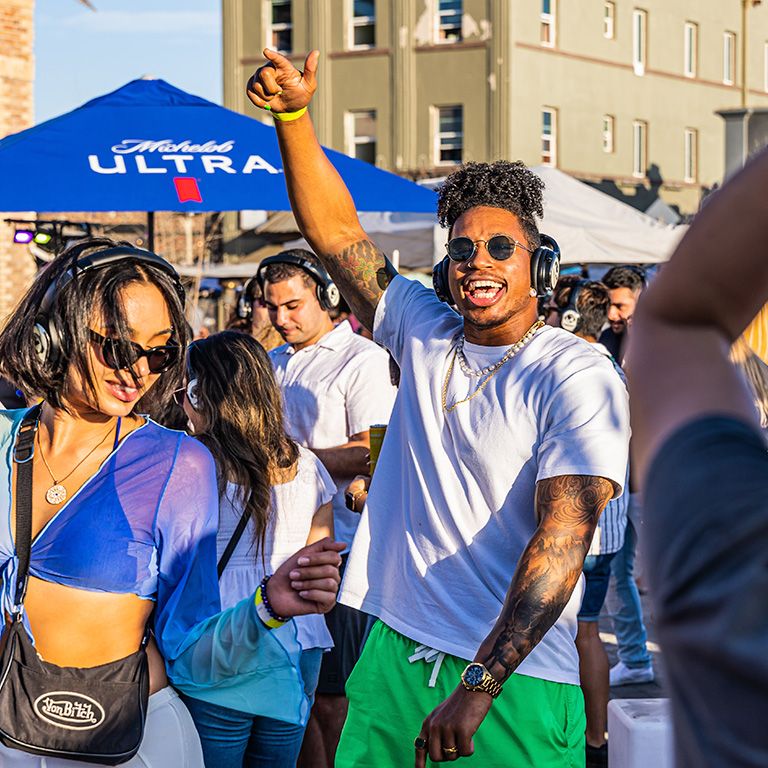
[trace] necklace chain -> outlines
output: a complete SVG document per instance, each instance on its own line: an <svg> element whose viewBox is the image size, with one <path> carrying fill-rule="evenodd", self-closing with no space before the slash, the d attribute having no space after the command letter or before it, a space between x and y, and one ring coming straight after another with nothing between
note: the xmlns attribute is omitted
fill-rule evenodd
<svg viewBox="0 0 768 768"><path fill-rule="evenodd" d="M510 346L501 359L494 364L475 372L468 364L464 356L463 349L465 338L462 333L454 349L454 353L447 371L442 390L442 408L447 413L452 412L459 405L470 401L478 395L506 362L518 353L533 337L538 330L545 324L541 319L532 325L519 341ZM476 377L483 377L473 392L465 398L456 401L449 407L447 403L447 393L450 380L457 357L462 370L466 375Z"/></svg>
<svg viewBox="0 0 768 768"><path fill-rule="evenodd" d="M102 445L113 430L113 426L110 424L110 428L101 439L75 466L69 473L59 480L56 479L43 453L39 430L37 436L39 452L45 466L53 481L53 485L48 490L46 497L50 503L60 503L66 499L66 491L62 484Z"/></svg>

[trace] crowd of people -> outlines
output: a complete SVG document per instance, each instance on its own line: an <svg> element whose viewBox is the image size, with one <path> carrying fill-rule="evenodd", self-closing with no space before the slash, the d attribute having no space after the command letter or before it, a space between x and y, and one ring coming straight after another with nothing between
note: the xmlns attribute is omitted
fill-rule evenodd
<svg viewBox="0 0 768 768"><path fill-rule="evenodd" d="M537 228L543 213L543 182L520 162L470 163L455 170L438 189L438 219L447 232L446 256L434 267L433 290L400 276L360 226L351 197L318 143L306 111L316 87L317 52L310 54L301 72L285 57L266 50L267 60L247 84L250 101L274 115L293 211L312 252L295 248L265 259L243 291L231 329L191 342L184 316L184 292L173 266L153 253L106 239L81 240L41 272L0 333L0 372L9 386L2 398L27 400L23 407L0 411L0 514L0 560L5 627L0 658L0 765L63 767L80 764L238 768L398 767L471 758L478 766L606 766L608 687L654 679L634 569L641 538L653 565L646 570L667 655L679 765L755 766L768 764L768 742L761 726L766 698L766 524L762 496L767 457L754 402L768 413L764 372L740 336L768 297L768 265L750 245L750 230L765 229L760 191L768 169L765 155L715 197L651 287L640 267L614 266L599 280L559 274L559 245ZM619 661L611 670L597 627L612 577ZM385 441L371 473L372 428L387 424ZM363 333L337 314L344 299Z"/></svg>

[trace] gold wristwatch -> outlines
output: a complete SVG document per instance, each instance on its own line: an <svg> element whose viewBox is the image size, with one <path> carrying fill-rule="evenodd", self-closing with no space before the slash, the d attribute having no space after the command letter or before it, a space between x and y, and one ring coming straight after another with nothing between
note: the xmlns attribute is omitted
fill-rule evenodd
<svg viewBox="0 0 768 768"><path fill-rule="evenodd" d="M472 691L481 691L490 694L495 700L503 690L501 684L491 675L483 664L474 662L466 667L461 676L461 682L465 689Z"/></svg>

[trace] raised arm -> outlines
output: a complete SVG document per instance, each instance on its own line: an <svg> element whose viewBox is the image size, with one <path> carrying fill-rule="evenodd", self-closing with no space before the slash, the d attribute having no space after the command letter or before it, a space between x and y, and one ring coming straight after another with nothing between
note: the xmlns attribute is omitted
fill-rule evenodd
<svg viewBox="0 0 768 768"><path fill-rule="evenodd" d="M370 330L376 306L381 295L396 272L384 255L368 237L360 225L353 201L343 181L327 158L316 137L309 113L305 112L297 120L275 120L289 197L300 231L323 262L357 317ZM312 51L306 59L303 73L295 68L287 58L269 49L264 50L267 61L250 79L247 89L249 99L259 108L268 108L274 114L296 114L307 108L317 87L316 75L319 51Z"/></svg>
<svg viewBox="0 0 768 768"><path fill-rule="evenodd" d="M768 199L764 193L768 182L768 155L765 151L720 190L694 222L669 263L644 294L635 314L627 359L627 369L632 415L633 449L641 481L649 461L667 438L685 423L707 413L725 414L756 423L755 408L745 386L728 359L729 348L768 299L768 264L763 245L768 237Z"/></svg>
<svg viewBox="0 0 768 768"><path fill-rule="evenodd" d="M536 505L539 524L515 569L502 611L493 629L478 650L474 660L482 663L497 682L502 683L512 674L557 620L568 602L580 575L600 513L613 495L613 483L602 477L568 475L542 480L537 484ZM461 685L424 722L420 736L427 739L429 755L434 762L447 759L441 745L447 743L457 746L459 756L472 755L472 737L490 708L493 700L489 694L466 690ZM426 757L424 751L416 751L416 767L423 768Z"/></svg>

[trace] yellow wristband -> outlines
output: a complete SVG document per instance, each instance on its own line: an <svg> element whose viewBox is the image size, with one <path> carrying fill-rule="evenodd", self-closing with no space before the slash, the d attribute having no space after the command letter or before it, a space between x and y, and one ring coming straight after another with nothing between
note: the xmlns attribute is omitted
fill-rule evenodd
<svg viewBox="0 0 768 768"><path fill-rule="evenodd" d="M295 112L277 113L271 110L271 114L274 119L283 122L288 122L297 120L303 116L307 111L307 107L303 107L303 108Z"/></svg>
<svg viewBox="0 0 768 768"><path fill-rule="evenodd" d="M261 586L259 586L255 592L254 601L258 617L268 628L272 629L281 627L287 622L282 622L272 618L264 604Z"/></svg>

